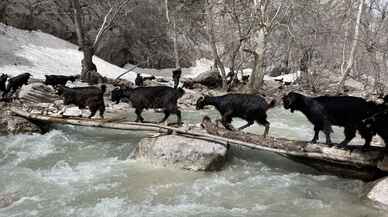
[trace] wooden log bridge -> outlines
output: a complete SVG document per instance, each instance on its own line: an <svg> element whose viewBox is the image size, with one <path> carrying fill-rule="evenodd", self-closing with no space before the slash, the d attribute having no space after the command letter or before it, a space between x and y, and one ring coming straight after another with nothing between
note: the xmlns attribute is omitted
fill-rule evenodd
<svg viewBox="0 0 388 217"><path fill-rule="evenodd" d="M388 174L388 158L384 156L384 152L378 149L368 151L341 149L334 147L329 147L324 144L314 144L304 141L288 140L290 139L269 137L265 138L259 135L238 131L230 131L223 128L219 127L207 117L203 118L201 125L207 132L204 132L187 128L178 128L155 124L124 121L116 119L91 119L70 117L66 118L29 113L19 108L12 107L10 110L17 115L33 121L48 124L63 124L83 126L135 131L148 131L162 133L175 133L183 136L226 144L232 144L254 149L272 152L303 163L315 168L323 172L333 173L339 176L357 178L365 180L374 180Z"/></svg>

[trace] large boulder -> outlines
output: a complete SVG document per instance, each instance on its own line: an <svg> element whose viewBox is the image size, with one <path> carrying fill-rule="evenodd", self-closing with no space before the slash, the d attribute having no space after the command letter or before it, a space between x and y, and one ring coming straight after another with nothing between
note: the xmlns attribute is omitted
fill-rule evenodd
<svg viewBox="0 0 388 217"><path fill-rule="evenodd" d="M213 171L220 170L224 165L226 161L227 148L222 144L195 139L174 135L166 135L152 138L143 138L138 145L136 153L136 158L151 161L151 163L164 166L171 166L184 169L196 171Z"/></svg>
<svg viewBox="0 0 388 217"><path fill-rule="evenodd" d="M386 205L388 205L388 177L384 178L383 178L377 181L376 182L366 196L370 199L376 202Z"/></svg>
<svg viewBox="0 0 388 217"><path fill-rule="evenodd" d="M222 86L222 79L218 71L214 70L209 70L211 71L204 72L198 75L197 77L183 81L183 87L187 88L192 89L195 87L195 84L200 84L205 86L209 88L217 88Z"/></svg>
<svg viewBox="0 0 388 217"><path fill-rule="evenodd" d="M16 116L13 115L11 111L7 110L9 109L3 105L0 105L0 134L21 134L42 133L42 129L40 127L24 118Z"/></svg>
<svg viewBox="0 0 388 217"><path fill-rule="evenodd" d="M33 83L26 85L23 86L18 94L18 99L24 103L34 103L32 104L39 103L54 103L54 101L59 99L58 95L56 94L54 89L50 86L47 86L42 83L38 82L37 83Z"/></svg>

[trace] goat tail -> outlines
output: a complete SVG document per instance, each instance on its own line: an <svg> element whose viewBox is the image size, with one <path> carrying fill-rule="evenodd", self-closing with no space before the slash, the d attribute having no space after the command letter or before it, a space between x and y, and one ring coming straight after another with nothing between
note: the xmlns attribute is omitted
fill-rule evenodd
<svg viewBox="0 0 388 217"><path fill-rule="evenodd" d="M267 110L272 108L275 107L276 103L276 100L274 99L268 104L267 109Z"/></svg>
<svg viewBox="0 0 388 217"><path fill-rule="evenodd" d="M103 94L104 94L106 90L106 85L102 84L104 85L101 85L100 89L101 88L102 95Z"/></svg>

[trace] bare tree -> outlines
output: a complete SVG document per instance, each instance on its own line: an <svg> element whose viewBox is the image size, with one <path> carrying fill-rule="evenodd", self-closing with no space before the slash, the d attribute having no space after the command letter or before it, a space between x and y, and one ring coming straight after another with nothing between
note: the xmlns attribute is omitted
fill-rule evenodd
<svg viewBox="0 0 388 217"><path fill-rule="evenodd" d="M215 29L215 23L214 25L215 19L214 12L217 1L218 0L207 0L206 13L207 11L207 28L208 38L211 51L215 62L215 66L219 69L222 81L222 89L226 89L227 86L226 73L225 67L221 59L221 57L218 50L217 45Z"/></svg>
<svg viewBox="0 0 388 217"><path fill-rule="evenodd" d="M173 15L172 16L172 21L171 21L168 4L168 0L164 0L166 18L168 26L168 30L172 36L173 40L174 57L175 61L175 66L176 68L180 68L180 59L178 45L178 41L177 43L178 38L176 22L176 14L180 9L183 5L181 4L177 7L176 7Z"/></svg>
<svg viewBox="0 0 388 217"><path fill-rule="evenodd" d="M278 24L278 18L283 6L283 1L277 6L275 11L270 9L274 9L269 6L274 6L276 5L271 5L271 1L267 0L253 0L253 7L256 13L252 16L255 16L257 21L255 27L255 31L253 31L252 39L255 43L254 49L245 49L245 51L250 53L254 55L254 64L251 75L249 85L251 92L257 92L261 88L263 84L266 67L265 59L266 51L268 48L267 44L269 39L268 36L274 29Z"/></svg>
<svg viewBox="0 0 388 217"><path fill-rule="evenodd" d="M346 68L345 69L342 73L342 77L339 83L338 82L337 93L338 93L342 92L344 88L345 82L353 66L354 62L355 53L357 48L357 44L359 39L359 31L364 4L365 0L360 0L358 10L357 17L355 25L355 28L353 40L351 50Z"/></svg>
<svg viewBox="0 0 388 217"><path fill-rule="evenodd" d="M120 12L127 4L130 0L124 0L120 1L117 5L112 5L108 11L105 15L102 23L93 41L86 36L83 22L84 16L82 8L79 0L70 0L72 4L74 19L75 26L78 40L78 44L83 53L82 67L81 74L81 80L93 84L98 83L102 81L102 76L97 72L97 68L93 61L93 57L104 34L112 27Z"/></svg>

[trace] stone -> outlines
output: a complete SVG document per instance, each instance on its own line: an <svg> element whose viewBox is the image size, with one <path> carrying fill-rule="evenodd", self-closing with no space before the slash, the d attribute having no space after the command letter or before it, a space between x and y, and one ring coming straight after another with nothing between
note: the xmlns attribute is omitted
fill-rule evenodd
<svg viewBox="0 0 388 217"><path fill-rule="evenodd" d="M12 112L7 109L8 108L2 107L0 110L0 134L23 134L42 133L42 131L40 127L24 118L12 115Z"/></svg>
<svg viewBox="0 0 388 217"><path fill-rule="evenodd" d="M183 82L183 87L187 88L192 89L194 88L194 84L200 84L205 86L209 88L217 88L222 86L222 79L218 71L214 70L209 70L211 71L204 72L200 74L196 77L192 79L188 79L184 81Z"/></svg>
<svg viewBox="0 0 388 217"><path fill-rule="evenodd" d="M14 193L0 193L0 209L3 208L7 207L13 204L17 199L16 194Z"/></svg>
<svg viewBox="0 0 388 217"><path fill-rule="evenodd" d="M54 101L59 99L58 95L54 93L56 92L55 91L51 86L47 86L42 83L38 82L37 83L33 83L26 85L23 86L18 94L18 99L24 103L53 103Z"/></svg>
<svg viewBox="0 0 388 217"><path fill-rule="evenodd" d="M225 164L226 160L227 148L223 145L218 143L195 139L174 135L165 135L161 136L142 139L138 145L136 153L136 159L143 159L149 161L153 164L164 166L170 166L178 168L196 171L216 171L221 169Z"/></svg>
<svg viewBox="0 0 388 217"><path fill-rule="evenodd" d="M388 177L384 178L383 178L377 181L376 182L366 196L370 199L376 202L386 205L388 205Z"/></svg>
<svg viewBox="0 0 388 217"><path fill-rule="evenodd" d="M15 116L14 116L8 120L7 132L10 134L23 134L28 133L26 134L37 133L41 133L41 129L35 124L21 117Z"/></svg>

